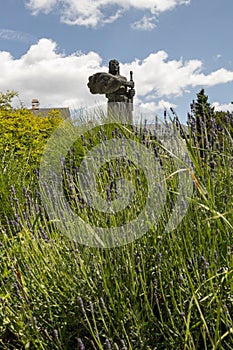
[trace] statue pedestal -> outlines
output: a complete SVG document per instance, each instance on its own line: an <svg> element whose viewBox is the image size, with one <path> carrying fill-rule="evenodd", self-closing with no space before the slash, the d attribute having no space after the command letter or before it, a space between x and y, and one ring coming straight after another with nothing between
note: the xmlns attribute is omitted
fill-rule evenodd
<svg viewBox="0 0 233 350"><path fill-rule="evenodd" d="M131 126L133 123L133 104L131 103L117 102L108 102L108 106L107 117L109 122L112 123L130 124Z"/></svg>

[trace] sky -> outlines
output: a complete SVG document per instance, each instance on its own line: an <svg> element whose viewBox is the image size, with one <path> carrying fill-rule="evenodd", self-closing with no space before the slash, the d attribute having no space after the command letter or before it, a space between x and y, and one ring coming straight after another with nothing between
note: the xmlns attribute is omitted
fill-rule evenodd
<svg viewBox="0 0 233 350"><path fill-rule="evenodd" d="M117 59L120 63L120 73L129 79L129 71L133 71L136 94L133 103L141 109L162 116L164 109L174 108L180 119L184 122L190 109L190 104L200 90L204 88L211 104L218 110L233 110L233 49L232 33L233 29L233 0L78 0L0 0L0 91L14 90L18 92L20 101L29 109L32 98L38 98L42 107L61 107L67 106L72 110L106 103L105 95L92 95L87 87L88 77L97 72L107 72L109 59Z"/></svg>

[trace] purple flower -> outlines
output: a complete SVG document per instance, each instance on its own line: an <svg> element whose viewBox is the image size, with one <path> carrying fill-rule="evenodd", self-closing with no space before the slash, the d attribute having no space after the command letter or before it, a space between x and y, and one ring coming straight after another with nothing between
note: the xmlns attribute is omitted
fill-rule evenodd
<svg viewBox="0 0 233 350"><path fill-rule="evenodd" d="M89 300L90 310L92 315L94 315L94 310L93 303L90 301Z"/></svg>
<svg viewBox="0 0 233 350"><path fill-rule="evenodd" d="M158 254L158 268L162 267L161 266L162 257L162 253L160 251Z"/></svg>
<svg viewBox="0 0 233 350"><path fill-rule="evenodd" d="M123 339L120 340L120 341L123 346L122 350L128 350L125 343Z"/></svg>
<svg viewBox="0 0 233 350"><path fill-rule="evenodd" d="M78 297L78 300L82 310L84 314L86 313L83 301L81 297Z"/></svg>
<svg viewBox="0 0 233 350"><path fill-rule="evenodd" d="M33 317L34 325L35 328L38 332L39 328L37 322L37 320L35 316Z"/></svg>
<svg viewBox="0 0 233 350"><path fill-rule="evenodd" d="M16 196L16 192L14 186L12 185L11 184L10 189L11 191L14 196Z"/></svg>
<svg viewBox="0 0 233 350"><path fill-rule="evenodd" d="M200 257L203 263L205 270L208 270L209 266L209 264L206 260L204 256L202 256Z"/></svg>
<svg viewBox="0 0 233 350"><path fill-rule="evenodd" d="M78 340L78 345L80 350L85 350L85 347L80 337L79 339L78 337L77 342Z"/></svg>
<svg viewBox="0 0 233 350"><path fill-rule="evenodd" d="M111 350L112 348L110 342L108 338L106 338L106 348L107 350Z"/></svg>
<svg viewBox="0 0 233 350"><path fill-rule="evenodd" d="M58 344L61 348L62 345L61 342L60 342L58 333L57 329L54 329L54 334Z"/></svg>

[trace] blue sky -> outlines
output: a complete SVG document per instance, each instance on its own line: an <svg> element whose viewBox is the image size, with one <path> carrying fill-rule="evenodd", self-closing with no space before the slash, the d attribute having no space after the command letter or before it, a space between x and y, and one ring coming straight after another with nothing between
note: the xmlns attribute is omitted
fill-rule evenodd
<svg viewBox="0 0 233 350"><path fill-rule="evenodd" d="M180 117L184 121L189 110L189 105L203 86L210 100L216 109L232 110L233 90L233 59L232 55L233 9L233 0L225 0L94 0L0 0L1 9L0 18L0 91L15 90L19 92L19 97L26 106L30 106L32 98L39 98L41 107L64 106L75 108L106 102L104 95L91 95L86 85L88 76L98 71L107 71L108 61L114 57L120 61L122 74L129 77L129 71L133 69L136 91L135 104L161 115L164 108L174 107Z"/></svg>

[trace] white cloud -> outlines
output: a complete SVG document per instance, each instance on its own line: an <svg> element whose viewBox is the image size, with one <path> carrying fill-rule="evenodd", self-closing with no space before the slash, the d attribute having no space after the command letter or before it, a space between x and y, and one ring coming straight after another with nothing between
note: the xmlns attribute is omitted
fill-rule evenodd
<svg viewBox="0 0 233 350"><path fill-rule="evenodd" d="M230 111L228 112L233 112L233 105L232 103L228 104L220 104L219 102L215 102L211 105L214 107L215 111L223 111L225 112Z"/></svg>
<svg viewBox="0 0 233 350"><path fill-rule="evenodd" d="M144 17L140 20L136 22L131 25L132 28L138 30L144 30L148 31L153 30L156 26L156 16L152 16L150 17L146 16L142 16Z"/></svg>
<svg viewBox="0 0 233 350"><path fill-rule="evenodd" d="M29 0L26 4L27 8L29 8L35 16L36 15L40 12L43 12L47 14L51 11L52 11L53 7L60 1L57 0Z"/></svg>
<svg viewBox="0 0 233 350"><path fill-rule="evenodd" d="M90 99L90 93L87 87L87 80L90 75L99 70L104 70L101 66L102 61L99 55L93 52L86 54L82 54L78 53L66 56L57 52L55 43L47 39L41 39L36 45L32 45L26 54L19 59L15 59L7 52L0 52L0 63L1 69L0 82L1 90L4 91L8 89L18 91L21 99L27 106L30 106L32 98L38 98L41 103L41 107L62 106L78 107L88 104L90 100L94 104L94 99Z"/></svg>
<svg viewBox="0 0 233 350"><path fill-rule="evenodd" d="M216 61L217 61L222 58L222 55L221 54L217 54L212 58Z"/></svg>
<svg viewBox="0 0 233 350"><path fill-rule="evenodd" d="M41 107L47 107L68 106L72 108L86 107L97 103L106 103L106 99L104 95L92 95L87 86L88 77L93 74L100 71L108 72L108 67L102 65L102 59L97 53L93 52L84 53L78 52L68 55L58 52L55 42L48 39L42 39L36 44L32 45L26 53L21 57L17 59L13 58L8 52L0 51L0 62L1 70L0 81L1 91L14 90L18 92L21 99L26 106L30 107L32 98L38 98L41 103ZM205 75L202 71L202 62L198 60L183 61L182 59L176 60L170 59L165 51L158 51L141 60L136 59L132 62L120 65L121 74L129 78L129 73L132 69L134 76L136 93L135 100L135 104L150 109L157 110L176 106L167 101L172 97L180 96L187 92L190 87L198 87L211 86L228 82L233 80L233 72L223 68Z"/></svg>
<svg viewBox="0 0 233 350"><path fill-rule="evenodd" d="M195 75L192 76L191 81L192 86L202 85L209 86L213 86L221 83L225 83L229 82L233 80L233 72L231 71L229 71L223 68L213 72L208 75L201 74Z"/></svg>
<svg viewBox="0 0 233 350"><path fill-rule="evenodd" d="M178 106L177 105L172 103L168 101L166 101L162 99L163 100L159 100L156 104L156 102L145 102L145 103L138 101L138 106L142 111L144 110L150 112L157 112L161 111L168 110L171 108L175 108L174 109Z"/></svg>
<svg viewBox="0 0 233 350"><path fill-rule="evenodd" d="M28 43L32 42L36 40L33 36L27 33L13 30L9 29L6 29L0 28L0 39L18 41Z"/></svg>
<svg viewBox="0 0 233 350"><path fill-rule="evenodd" d="M136 60L130 64L127 64L123 66L124 73L129 70L134 70L135 79L137 82L137 93L142 96L149 94L148 99L158 97L175 95L173 96L181 96L189 87L204 86L212 86L233 81L233 72L223 68L206 75L201 72L202 66L202 61L195 59L187 61L183 61L183 59L175 60L168 60L168 54L164 51L160 51L151 54L143 60Z"/></svg>
<svg viewBox="0 0 233 350"><path fill-rule="evenodd" d="M123 12L132 8L143 11L149 11L154 15L174 8L179 5L189 4L191 0L114 0L28 0L26 4L27 8L32 11L32 14L36 15L41 12L48 14L50 12L54 10L58 10L61 16L61 21L67 24L94 27L115 21L119 17L121 16Z"/></svg>

